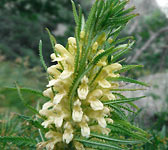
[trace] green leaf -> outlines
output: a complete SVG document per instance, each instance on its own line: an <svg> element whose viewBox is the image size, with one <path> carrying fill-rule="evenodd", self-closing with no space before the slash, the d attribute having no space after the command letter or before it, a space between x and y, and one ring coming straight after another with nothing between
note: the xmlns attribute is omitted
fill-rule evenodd
<svg viewBox="0 0 168 150"><path fill-rule="evenodd" d="M114 110L116 110L112 112L112 116L115 112L118 116L118 117L122 119L123 120L127 120L127 116L125 115L124 111L120 109L121 108L116 106L116 105L108 105Z"/></svg>
<svg viewBox="0 0 168 150"><path fill-rule="evenodd" d="M139 132L135 132L132 128L132 130L126 126L122 126L121 124L111 124L106 126L111 129L111 133L114 134L114 133L121 134L123 136L125 136L129 138L129 135L131 138L138 139L140 141L144 142L148 142L150 141L146 138L146 134L140 134ZM124 122L126 122L125 120Z"/></svg>
<svg viewBox="0 0 168 150"><path fill-rule="evenodd" d="M130 50L134 43L134 40L133 42L126 44L124 44L117 47L123 46L122 47L124 48L122 50L117 53L113 55L113 59L112 59L111 63L115 62L120 58L127 53L128 53L129 49Z"/></svg>
<svg viewBox="0 0 168 150"><path fill-rule="evenodd" d="M102 102L106 105L110 105L110 107L113 103L114 104L126 103L139 100L146 97L147 96L142 96L140 97L128 98L113 100Z"/></svg>
<svg viewBox="0 0 168 150"><path fill-rule="evenodd" d="M39 46L39 50L40 60L45 70L47 71L47 66L44 60L42 52L42 41L40 39Z"/></svg>
<svg viewBox="0 0 168 150"><path fill-rule="evenodd" d="M73 12L74 17L76 25L78 25L79 19L77 12L76 7L73 1L71 0Z"/></svg>
<svg viewBox="0 0 168 150"><path fill-rule="evenodd" d="M37 90L29 88L20 88L20 91L25 92L31 93L39 96L42 97L47 98L43 95L42 91ZM17 92L17 88L11 87L3 87L6 89L12 90L16 90Z"/></svg>
<svg viewBox="0 0 168 150"><path fill-rule="evenodd" d="M55 44L57 43L55 38L51 33L48 28L45 29L47 30L50 40L53 50L57 57L57 53L55 49Z"/></svg>
<svg viewBox="0 0 168 150"><path fill-rule="evenodd" d="M121 2L112 9L111 14L112 15L117 14L122 10L123 10L128 1L129 0L124 0Z"/></svg>
<svg viewBox="0 0 168 150"><path fill-rule="evenodd" d="M33 126L37 128L43 130L41 131L47 132L48 130L48 129L43 127L39 121L35 120L34 120L30 117L18 114L18 117L27 121Z"/></svg>
<svg viewBox="0 0 168 150"><path fill-rule="evenodd" d="M35 114L37 114L42 117L37 110L28 104L27 104L22 95L20 89L18 85L16 83L16 89L17 87L18 94L23 104Z"/></svg>
<svg viewBox="0 0 168 150"><path fill-rule="evenodd" d="M140 89L109 89L112 91L136 91L141 90L145 90L147 89L143 89L139 88Z"/></svg>
<svg viewBox="0 0 168 150"><path fill-rule="evenodd" d="M126 140L120 139L115 139L109 136L101 135L95 133L91 133L90 135L91 137L95 137L101 139L114 142L125 144L136 144L142 142L140 141Z"/></svg>
<svg viewBox="0 0 168 150"><path fill-rule="evenodd" d="M126 99L126 97L120 93L116 93L112 92L112 94L116 95L123 99ZM138 110L139 110L138 106L131 102L128 102L129 105Z"/></svg>
<svg viewBox="0 0 168 150"><path fill-rule="evenodd" d="M119 70L114 73L122 73L134 68L139 68L144 66L142 65L125 65L127 66L123 66L122 69Z"/></svg>
<svg viewBox="0 0 168 150"><path fill-rule="evenodd" d="M127 40L133 40L135 38L132 36L127 36L129 37L125 37L117 40L111 43L115 45L118 44L125 42Z"/></svg>
<svg viewBox="0 0 168 150"><path fill-rule="evenodd" d="M117 16L122 16L131 12L134 10L135 10L135 6L132 7L120 12Z"/></svg>
<svg viewBox="0 0 168 150"><path fill-rule="evenodd" d="M85 139L75 138L74 140L79 142L83 144L87 147L95 148L100 149L109 149L107 150L111 149L122 150L122 148L118 146L110 145L112 144L107 143L103 142L105 143L98 141L91 140Z"/></svg>
<svg viewBox="0 0 168 150"><path fill-rule="evenodd" d="M126 16L116 17L111 19L112 24L120 24L118 25L125 23L126 23L133 18L139 15L140 14L131 14Z"/></svg>
<svg viewBox="0 0 168 150"><path fill-rule="evenodd" d="M0 136L0 142L3 143L9 143L9 142L13 144L22 145L32 146L36 146L37 143L36 140L26 137L11 136Z"/></svg>
<svg viewBox="0 0 168 150"><path fill-rule="evenodd" d="M91 27L93 24L93 19L94 21L96 14L95 16L96 12L97 9L95 8L97 8L98 0L96 0L96 1L93 5L90 12L87 20L86 23L85 30L87 34L90 30L91 28Z"/></svg>
<svg viewBox="0 0 168 150"><path fill-rule="evenodd" d="M114 104L116 105L116 106L130 112L135 113L137 113L133 111L128 107L121 105Z"/></svg>
<svg viewBox="0 0 168 150"><path fill-rule="evenodd" d="M138 84L144 86L149 87L149 85L143 82L138 81L130 78L124 77L108 77L107 80L110 81L120 81L132 83Z"/></svg>

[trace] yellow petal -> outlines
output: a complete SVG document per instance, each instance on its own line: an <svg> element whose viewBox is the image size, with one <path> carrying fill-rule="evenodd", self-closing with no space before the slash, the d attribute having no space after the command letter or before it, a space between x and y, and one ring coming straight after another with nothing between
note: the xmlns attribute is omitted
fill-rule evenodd
<svg viewBox="0 0 168 150"><path fill-rule="evenodd" d="M84 145L78 142L74 142L74 147L75 145L76 150L85 150L84 146L82 146Z"/></svg>
<svg viewBox="0 0 168 150"><path fill-rule="evenodd" d="M90 135L90 128L89 128L87 123L82 123L81 126L81 132L82 136L87 137L87 139Z"/></svg>
<svg viewBox="0 0 168 150"><path fill-rule="evenodd" d="M43 105L42 109L48 109L48 108L53 106L53 102L52 104L49 100L49 102L47 102Z"/></svg>
<svg viewBox="0 0 168 150"><path fill-rule="evenodd" d="M103 88L110 88L111 86L111 85L107 80L103 79L99 81L98 80L98 84Z"/></svg>
<svg viewBox="0 0 168 150"><path fill-rule="evenodd" d="M65 93L57 93L54 98L53 103L54 104L59 104L64 96L67 94Z"/></svg>
<svg viewBox="0 0 168 150"><path fill-rule="evenodd" d="M84 86L80 85L77 91L78 93L78 97L82 100L86 99L86 98L88 94L89 90L87 85Z"/></svg>
<svg viewBox="0 0 168 150"><path fill-rule="evenodd" d="M46 86L49 87L54 86L58 81L59 80L53 79L51 80L50 80L48 85Z"/></svg>
<svg viewBox="0 0 168 150"><path fill-rule="evenodd" d="M43 95L50 98L53 98L54 94L53 96L53 92L51 88L46 89L44 92L43 90Z"/></svg>
<svg viewBox="0 0 168 150"><path fill-rule="evenodd" d="M93 91L92 92L89 97L93 97L100 98L101 97L103 93L102 90L98 89L97 89Z"/></svg>
<svg viewBox="0 0 168 150"><path fill-rule="evenodd" d="M68 144L72 141L73 137L73 130L69 129L66 129L64 132L63 137L63 141L67 143L65 144Z"/></svg>
<svg viewBox="0 0 168 150"><path fill-rule="evenodd" d="M68 40L68 44L74 47L75 49L76 45L76 39L73 37L69 37Z"/></svg>
<svg viewBox="0 0 168 150"><path fill-rule="evenodd" d="M72 117L75 122L81 122L83 114L82 109L78 106L80 108L76 109L78 108L74 109L76 108L73 109Z"/></svg>
<svg viewBox="0 0 168 150"><path fill-rule="evenodd" d="M93 99L95 100L91 100L89 101L90 103L91 108L96 111L97 110L103 110L103 106L102 102L97 99Z"/></svg>
<svg viewBox="0 0 168 150"><path fill-rule="evenodd" d="M63 122L63 116L62 115L54 118L54 123L57 128L61 127Z"/></svg>
<svg viewBox="0 0 168 150"><path fill-rule="evenodd" d="M102 118L97 118L98 122L98 123L102 128L106 128L106 124L107 126L106 121L104 118L105 117L100 117Z"/></svg>
<svg viewBox="0 0 168 150"><path fill-rule="evenodd" d="M45 127L43 128L46 128L51 124L53 123L53 120L45 120L41 125Z"/></svg>
<svg viewBox="0 0 168 150"><path fill-rule="evenodd" d="M73 71L71 70L65 70L60 74L59 78L62 79L66 79L70 77L73 73Z"/></svg>

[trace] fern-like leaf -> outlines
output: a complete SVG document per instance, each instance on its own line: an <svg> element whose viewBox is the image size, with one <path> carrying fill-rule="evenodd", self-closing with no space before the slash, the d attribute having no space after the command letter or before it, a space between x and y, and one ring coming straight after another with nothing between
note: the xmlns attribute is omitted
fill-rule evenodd
<svg viewBox="0 0 168 150"><path fill-rule="evenodd" d="M0 142L3 143L9 143L9 142L13 144L22 145L31 146L35 146L37 144L36 140L32 139L28 137L24 137L12 136L0 136Z"/></svg>

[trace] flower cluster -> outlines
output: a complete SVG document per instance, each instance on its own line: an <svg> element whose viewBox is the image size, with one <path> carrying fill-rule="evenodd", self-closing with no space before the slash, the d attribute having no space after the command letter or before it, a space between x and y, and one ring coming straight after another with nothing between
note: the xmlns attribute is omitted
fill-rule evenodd
<svg viewBox="0 0 168 150"><path fill-rule="evenodd" d="M115 73L116 71L121 69L123 67L118 63L108 64L106 55L94 66L90 72L83 77L77 89L71 105L68 93L73 81L75 77L74 70L75 56L77 52L77 48L76 39L73 37L68 38L68 39L68 44L67 48L66 48L59 44L56 44L55 47L56 53L51 54L52 62L57 62L57 64L50 66L47 70L49 77L49 82L47 86L47 89L43 92L44 96L49 97L50 101L46 102L42 107L39 113L46 118L42 125L50 130L44 135L49 141L39 143L38 146L39 148L45 146L47 150L60 149L62 145L69 144L72 140L74 146L77 150L82 150L85 148L81 143L73 141L73 137L80 135L87 138L89 137L91 132L95 132L108 135L111 129L107 128L107 123L113 123L111 113L112 109L102 103L105 101L115 100L116 96L111 93L111 89L116 88L119 86L117 82L111 83L106 80L107 77L117 77L120 75ZM104 51L103 49L99 48L105 40L105 36L103 36L91 45L91 52L89 56L91 60ZM83 30L80 35L80 40L79 44L80 50L80 54L81 56L83 39L86 33Z"/></svg>

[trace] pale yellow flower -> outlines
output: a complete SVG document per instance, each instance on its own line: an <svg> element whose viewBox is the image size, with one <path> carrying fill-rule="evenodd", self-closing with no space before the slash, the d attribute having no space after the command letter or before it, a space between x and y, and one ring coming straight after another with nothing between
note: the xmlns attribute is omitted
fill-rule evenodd
<svg viewBox="0 0 168 150"><path fill-rule="evenodd" d="M74 101L74 106L73 110L72 117L75 122L80 122L82 120L83 112L81 106L80 108L81 105L81 101L80 103L79 98L75 103Z"/></svg>
<svg viewBox="0 0 168 150"><path fill-rule="evenodd" d="M85 115L84 115L82 120L80 124L79 124L81 128L81 132L82 136L87 137L87 139L90 135L90 129L87 123L89 120L89 118Z"/></svg>
<svg viewBox="0 0 168 150"><path fill-rule="evenodd" d="M77 91L78 93L78 97L82 100L86 99L87 95L88 95L89 89L87 83L88 83L88 79L85 75L81 81L81 84L78 89Z"/></svg>
<svg viewBox="0 0 168 150"><path fill-rule="evenodd" d="M54 78L56 78L60 75L60 71L56 70L58 69L61 69L60 65L58 63L57 65L53 65L49 67L48 67L47 71L49 74L54 76Z"/></svg>
<svg viewBox="0 0 168 150"><path fill-rule="evenodd" d="M73 133L72 124L71 126L70 122L68 122L64 125L65 131L64 129L63 140L64 141L68 144L72 141L73 137Z"/></svg>
<svg viewBox="0 0 168 150"><path fill-rule="evenodd" d="M85 149L83 145L84 144L82 144L79 142L74 142L74 147L75 145L76 150L85 150Z"/></svg>
<svg viewBox="0 0 168 150"><path fill-rule="evenodd" d="M105 79L108 77L117 77L120 75L115 73L115 71L119 70L123 67L118 63L107 65L107 57L103 57L93 68L91 71L91 75L84 75L78 87L77 87L75 95L72 100L72 105L69 99L69 90L75 77L74 72L74 63L77 49L76 40L74 37L68 38L68 44L67 49L59 44L54 45L57 52L57 56L55 53L51 54L52 61L56 61L59 63L57 65L53 65L47 69L49 76L49 82L46 89L43 93L43 95L50 98L50 100L44 104L39 112L41 115L47 117L42 123L42 127L50 129L45 136L49 141L41 143L37 146L42 147L46 146L47 150L52 150L57 149L57 143L61 141L61 144L68 144L73 140L74 145L77 150L85 150L84 145L78 142L74 142L73 139L76 133L76 129L81 129L81 136L88 138L91 132L96 132L108 135L111 130L107 127L107 123L113 123L110 115L111 109L103 105L103 101L111 100L115 100L116 98L110 90L113 88L118 88L119 84L115 82L110 82ZM99 46L105 41L106 37L103 33L91 47L91 49L96 53L91 53L90 57L94 57L91 60L104 51L103 49L99 49ZM79 42L80 54L81 55L85 34L83 30L80 35L81 39ZM103 68L100 73L90 87L90 81L92 81L94 77L101 67ZM94 122L96 125L89 126ZM86 39L87 42L87 36Z"/></svg>
<svg viewBox="0 0 168 150"><path fill-rule="evenodd" d="M58 132L50 131L46 133L45 136L47 139L51 139L48 141L47 142L46 146L47 150L53 150L55 146L55 144L62 141L62 134Z"/></svg>
<svg viewBox="0 0 168 150"><path fill-rule="evenodd" d="M75 54L77 48L76 43L76 39L74 37L70 37L69 39L68 37L68 45L69 43L68 48L69 52L73 55Z"/></svg>
<svg viewBox="0 0 168 150"><path fill-rule="evenodd" d="M43 95L52 99L54 95L51 88L47 88L44 92L43 90Z"/></svg>
<svg viewBox="0 0 168 150"><path fill-rule="evenodd" d="M87 100L90 104L91 108L94 110L102 110L103 108L103 104L99 99L102 95L102 91L99 89L95 89L97 90L92 91L92 93L90 93Z"/></svg>

